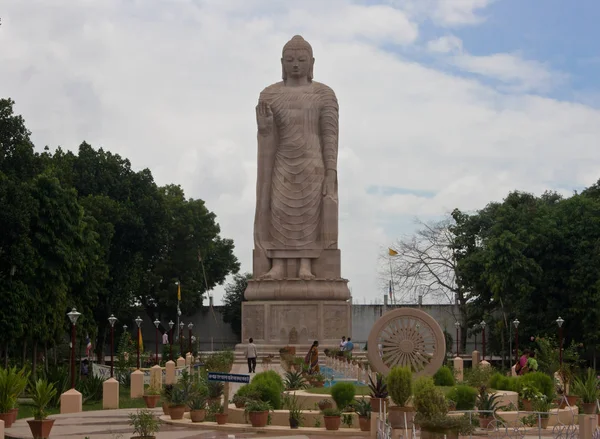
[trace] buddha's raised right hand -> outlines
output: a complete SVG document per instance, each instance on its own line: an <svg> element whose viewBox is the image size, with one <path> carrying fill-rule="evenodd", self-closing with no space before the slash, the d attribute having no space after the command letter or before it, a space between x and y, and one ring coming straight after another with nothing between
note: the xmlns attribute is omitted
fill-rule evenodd
<svg viewBox="0 0 600 439"><path fill-rule="evenodd" d="M273 114L270 107L268 103L264 101L259 101L258 105L256 106L256 110L258 130L260 134L266 135L271 133L273 125Z"/></svg>

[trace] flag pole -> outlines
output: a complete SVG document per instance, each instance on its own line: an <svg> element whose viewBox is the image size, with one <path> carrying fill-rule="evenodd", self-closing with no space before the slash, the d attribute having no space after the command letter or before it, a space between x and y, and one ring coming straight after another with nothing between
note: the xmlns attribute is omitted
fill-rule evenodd
<svg viewBox="0 0 600 439"><path fill-rule="evenodd" d="M390 248L388 250L388 255L390 274L390 297L392 304L395 304L395 295L393 281L392 259L393 253L398 254L395 251Z"/></svg>

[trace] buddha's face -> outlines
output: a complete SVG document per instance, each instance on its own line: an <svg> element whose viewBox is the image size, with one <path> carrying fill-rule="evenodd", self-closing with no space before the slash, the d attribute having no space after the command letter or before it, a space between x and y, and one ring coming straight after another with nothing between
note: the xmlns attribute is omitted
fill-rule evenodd
<svg viewBox="0 0 600 439"><path fill-rule="evenodd" d="M282 65L287 77L298 78L307 77L311 66L314 61L307 50L286 50L283 55L282 60Z"/></svg>

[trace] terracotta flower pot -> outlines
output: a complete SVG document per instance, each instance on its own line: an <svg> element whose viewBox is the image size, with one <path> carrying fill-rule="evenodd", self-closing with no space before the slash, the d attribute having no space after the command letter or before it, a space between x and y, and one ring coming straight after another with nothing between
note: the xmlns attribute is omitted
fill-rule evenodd
<svg viewBox="0 0 600 439"><path fill-rule="evenodd" d="M489 425L493 420L494 418L491 416L480 416L479 418L479 422L480 428L485 429L487 429Z"/></svg>
<svg viewBox="0 0 600 439"><path fill-rule="evenodd" d="M326 429L327 430L334 431L339 430L339 429L341 422L341 417L339 416L324 416L324 421Z"/></svg>
<svg viewBox="0 0 600 439"><path fill-rule="evenodd" d="M228 414L224 413L217 413L216 415L215 413L216 420L218 425L223 425L227 423L228 418Z"/></svg>
<svg viewBox="0 0 600 439"><path fill-rule="evenodd" d="M43 420L27 420L33 437L37 439L45 439L49 437L52 428L54 423L54 419L45 419Z"/></svg>
<svg viewBox="0 0 600 439"><path fill-rule="evenodd" d="M9 413L11 413L13 417L13 423L17 421L19 409L18 407L10 410Z"/></svg>
<svg viewBox="0 0 600 439"><path fill-rule="evenodd" d="M185 411L186 406L184 405L173 405L169 406L169 413L172 420L179 420L183 419L183 418Z"/></svg>
<svg viewBox="0 0 600 439"><path fill-rule="evenodd" d="M155 408L157 403L160 399L160 395L143 395L143 398L146 404L147 409L148 408Z"/></svg>
<svg viewBox="0 0 600 439"><path fill-rule="evenodd" d="M565 401L563 397L560 402L559 408L563 409L567 407L567 403L568 402L569 407L573 407L576 405L578 397L577 396L567 395L566 397L567 401Z"/></svg>
<svg viewBox="0 0 600 439"><path fill-rule="evenodd" d="M374 412L379 413L380 409L380 405L382 408L386 406L387 402L387 398L372 398L372 396L370 400L371 402L371 406L372 412Z"/></svg>
<svg viewBox="0 0 600 439"><path fill-rule="evenodd" d="M264 427L267 425L268 419L268 411L263 411L261 412L249 412L249 418L252 426L255 427Z"/></svg>
<svg viewBox="0 0 600 439"><path fill-rule="evenodd" d="M327 400L328 401L320 401L318 404L319 409L322 411L328 408L332 408L333 407L333 403L332 402Z"/></svg>
<svg viewBox="0 0 600 439"><path fill-rule="evenodd" d="M199 409L195 410L191 410L190 413L190 418L192 422L202 422L205 420L206 414L206 410L204 409Z"/></svg>
<svg viewBox="0 0 600 439"><path fill-rule="evenodd" d="M359 416L359 424L360 430L366 432L371 430L371 424L370 419L366 416Z"/></svg>
<svg viewBox="0 0 600 439"><path fill-rule="evenodd" d="M162 408L164 415L169 415L169 404L166 402L162 402Z"/></svg>
<svg viewBox="0 0 600 439"><path fill-rule="evenodd" d="M540 421L540 427L543 429L547 429L549 422L549 418L541 418Z"/></svg>
<svg viewBox="0 0 600 439"><path fill-rule="evenodd" d="M0 413L0 420L3 420L4 422L5 428L10 428L12 425L14 421L13 420L13 414L9 412L5 413Z"/></svg>
<svg viewBox="0 0 600 439"><path fill-rule="evenodd" d="M390 406L388 410L388 420L392 428L397 429L404 429L406 428L410 430L412 429L414 418L416 413L414 408L410 407Z"/></svg>
<svg viewBox="0 0 600 439"><path fill-rule="evenodd" d="M595 402L593 403L582 403L583 407L583 410L584 414L596 414L596 404Z"/></svg>
<svg viewBox="0 0 600 439"><path fill-rule="evenodd" d="M532 404L531 400L524 399L522 400L523 406L524 411L532 411Z"/></svg>

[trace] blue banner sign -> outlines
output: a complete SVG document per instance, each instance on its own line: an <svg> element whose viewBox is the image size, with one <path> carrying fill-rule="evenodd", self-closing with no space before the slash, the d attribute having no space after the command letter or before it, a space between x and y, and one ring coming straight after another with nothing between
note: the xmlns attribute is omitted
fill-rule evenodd
<svg viewBox="0 0 600 439"><path fill-rule="evenodd" d="M250 382L250 375L236 374L232 374L213 372L208 372L208 381L213 381L235 383L242 383L246 384Z"/></svg>

